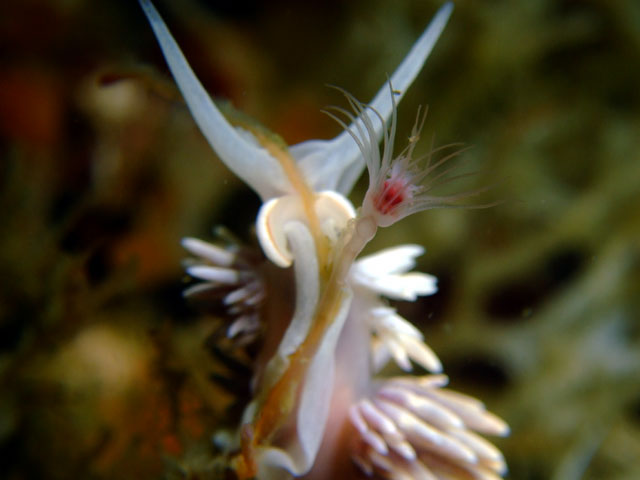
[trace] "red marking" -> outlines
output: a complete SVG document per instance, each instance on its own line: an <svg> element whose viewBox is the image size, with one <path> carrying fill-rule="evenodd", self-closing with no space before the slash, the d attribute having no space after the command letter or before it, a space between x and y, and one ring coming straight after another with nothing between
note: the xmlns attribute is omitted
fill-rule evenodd
<svg viewBox="0 0 640 480"><path fill-rule="evenodd" d="M386 215L392 212L398 204L402 203L405 199L405 186L402 182L396 181L386 180L383 185L382 190L378 195L374 196L373 202L376 209L382 214Z"/></svg>

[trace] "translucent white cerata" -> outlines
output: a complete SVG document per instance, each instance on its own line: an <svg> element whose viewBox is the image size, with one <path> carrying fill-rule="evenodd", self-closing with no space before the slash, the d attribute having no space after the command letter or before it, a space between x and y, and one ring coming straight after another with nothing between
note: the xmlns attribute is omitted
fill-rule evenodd
<svg viewBox="0 0 640 480"><path fill-rule="evenodd" d="M425 343L422 333L387 304L385 298L410 301L437 291L435 277L411 271L424 249L417 245L403 245L358 259L359 254L380 227L386 227L414 212L452 203L460 196L436 197L428 195L432 182L443 174L433 172L450 157L431 162L432 154L415 160L412 155L424 118L419 117L407 147L397 157L393 157L397 104L420 71L454 9L450 2L444 5L370 104L365 105L343 91L352 111L334 107L328 112L346 128L333 140L313 140L289 147L276 137L250 125L231 124L218 109L192 71L171 34L150 1L140 0L169 66L198 126L224 164L258 193L263 202L256 220L256 233L266 260L250 259L240 248L225 248L188 237L182 245L194 255L186 271L201 281L186 292L187 296L210 290L226 292L222 300L231 321L226 334L239 342L251 342L262 333L266 338L261 354L257 355L251 397L229 448L229 467L238 478L280 479L288 476L314 478L354 478L362 474L394 479L500 478L507 469L500 451L477 434L507 435L508 425L485 410L480 401L445 389L447 381L438 358ZM357 211L346 197L366 166L370 184L362 206ZM376 375L391 360L408 373L415 364L434 374L381 379ZM293 278L293 289L286 290L287 278Z"/></svg>

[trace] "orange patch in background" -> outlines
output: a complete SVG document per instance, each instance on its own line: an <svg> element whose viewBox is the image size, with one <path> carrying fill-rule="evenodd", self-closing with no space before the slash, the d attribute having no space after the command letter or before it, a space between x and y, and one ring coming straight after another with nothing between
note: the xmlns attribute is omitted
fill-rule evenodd
<svg viewBox="0 0 640 480"><path fill-rule="evenodd" d="M47 148L53 145L60 138L62 127L63 105L61 88L55 78L43 71L35 69L18 67L11 69L0 71L0 133L12 140L28 143L38 148Z"/></svg>
<svg viewBox="0 0 640 480"><path fill-rule="evenodd" d="M319 100L308 94L299 94L288 99L283 100L283 105L279 108L273 123L274 131L278 132L287 143L289 145L293 145L307 140L311 138L331 138L336 135L336 129L330 128L333 126L330 120L320 112L324 105Z"/></svg>
<svg viewBox="0 0 640 480"><path fill-rule="evenodd" d="M164 451L169 454L177 456L182 452L182 446L176 435L172 434L167 434L163 436L162 443Z"/></svg>
<svg viewBox="0 0 640 480"><path fill-rule="evenodd" d="M198 440L205 434L205 426L202 417L204 406L202 399L196 393L186 389L180 394L180 400L181 426L189 437Z"/></svg>

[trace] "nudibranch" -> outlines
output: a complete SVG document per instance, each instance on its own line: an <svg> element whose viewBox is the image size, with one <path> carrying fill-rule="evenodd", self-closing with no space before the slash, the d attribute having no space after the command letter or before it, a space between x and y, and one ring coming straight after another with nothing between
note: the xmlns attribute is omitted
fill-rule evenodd
<svg viewBox="0 0 640 480"><path fill-rule="evenodd" d="M419 114L407 147L394 158L397 103L417 76L449 19L453 6L449 2L442 7L394 73L367 106L343 91L354 113L335 107L327 112L346 128L333 140L313 140L289 147L262 129L229 121L218 109L196 77L159 14L149 0L140 0L172 73L199 128L222 161L258 194L263 202L256 219L256 233L268 266L259 266L243 257L242 252L187 237L182 245L194 255L187 272L203 282L188 289L187 294L219 289L225 292L223 302L233 318L227 333L232 338L253 339L262 326L270 347L257 357L250 399L236 433L236 450L228 462L238 478L276 479L286 476L317 478L340 475L352 478L356 464L362 474L398 479L500 478L507 468L499 450L476 433L506 435L509 427L473 398L445 389L447 380L438 357L425 343L422 333L390 307L383 298L409 300L436 292L436 278L412 270L423 248L416 245L402 245L362 258L357 258L379 227L388 227L405 216L429 208L451 205L470 193L441 197L429 195L432 185L449 174L448 160L453 154L437 148L423 158L412 157L425 118ZM433 374L379 379L375 376L391 360L408 373L415 363ZM347 196L366 165L370 182L362 206L356 210ZM286 318L272 310L283 303L291 303ZM293 277L295 297L284 286Z"/></svg>

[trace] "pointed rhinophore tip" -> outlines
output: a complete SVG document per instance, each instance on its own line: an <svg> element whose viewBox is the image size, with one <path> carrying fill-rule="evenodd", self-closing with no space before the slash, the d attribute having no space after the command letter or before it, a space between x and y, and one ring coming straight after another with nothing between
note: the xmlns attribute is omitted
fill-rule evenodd
<svg viewBox="0 0 640 480"><path fill-rule="evenodd" d="M438 16L442 15L444 17L448 20L454 8L454 4L452 1L448 1L440 8L437 14L437 16Z"/></svg>
<svg viewBox="0 0 640 480"><path fill-rule="evenodd" d="M230 124L214 103L205 89L196 76L169 30L150 0L138 0L150 23L171 72L196 123L204 136L226 166L252 188L265 200L290 191L291 187L280 163L265 148L252 138L250 133L240 131Z"/></svg>

